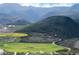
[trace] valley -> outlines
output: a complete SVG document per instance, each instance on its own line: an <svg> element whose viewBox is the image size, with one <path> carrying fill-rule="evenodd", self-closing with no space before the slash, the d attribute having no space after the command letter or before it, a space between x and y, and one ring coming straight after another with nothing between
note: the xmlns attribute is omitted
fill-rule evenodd
<svg viewBox="0 0 79 59"><path fill-rule="evenodd" d="M70 4L71 6L67 5L69 6L58 6L58 4L52 4L52 5L53 6L54 7L48 7L40 6L42 4L37 4L39 5L38 7L34 6L23 6L19 4L15 3L3 3L5 4L0 4L0 55L79 55L79 6L78 2L77 4L74 3ZM50 6L51 6L51 5L49 2L48 4ZM54 6L53 5L55 5L57 6ZM47 5L46 3L45 5Z"/></svg>
<svg viewBox="0 0 79 59"><path fill-rule="evenodd" d="M31 36L30 34L20 33L13 33L13 30L12 33L9 29L9 32L7 32L8 28L8 27L6 26L12 26L14 25L7 25L2 27L2 31L4 28L5 26L7 29L6 29L2 32L1 30L0 35L0 50L1 50L5 51L2 53L2 51L0 51L0 54L7 55L14 55L16 51L17 56L19 54L23 55L28 54L28 53L32 55L33 54L34 55L35 53L35 55L39 54L37 55L42 54L56 54L55 51L62 50L66 49L65 48L61 46L50 43L51 42L46 43L42 41L44 43L41 43L39 38L40 38L42 37L37 38L38 40L37 39L38 43L33 42L32 40L36 39L34 38L31 39L31 44L29 41L29 43L27 42L30 40ZM18 28L21 29L27 25L22 26L24 25L15 25L15 27L13 28L11 28L17 30ZM29 40L27 41L24 41L27 43L22 42L20 42L24 40ZM38 34L39 36L39 33L36 33L36 36Z"/></svg>
<svg viewBox="0 0 79 59"><path fill-rule="evenodd" d="M74 54L76 53L71 53L73 52L69 51L69 47L65 47L62 45L57 44L55 43L60 42L63 40L60 38L58 38L50 36L46 34L38 33L24 34L26 33L15 33L11 32L10 34L10 32L8 33L4 32L6 33L3 32L3 34L1 31L0 36L0 50L4 50L2 51L4 52L0 51L0 54L5 55L16 55L14 54L19 55L58 55L62 54L60 55L67 54ZM19 27L21 28L23 25L21 27L20 26L21 25L18 26L17 24L17 28L19 28Z"/></svg>

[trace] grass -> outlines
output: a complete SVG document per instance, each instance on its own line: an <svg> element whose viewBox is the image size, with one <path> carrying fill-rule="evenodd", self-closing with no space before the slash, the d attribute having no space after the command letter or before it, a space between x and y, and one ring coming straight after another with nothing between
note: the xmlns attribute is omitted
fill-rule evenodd
<svg viewBox="0 0 79 59"><path fill-rule="evenodd" d="M1 48L8 52L15 52L20 53L24 52L24 53L28 52L33 53L41 51L49 53L47 52L54 52L59 50L63 50L64 48L62 46L54 45L56 44L46 43L3 43L5 44L0 43L1 44L0 47Z"/></svg>
<svg viewBox="0 0 79 59"><path fill-rule="evenodd" d="M30 25L15 25L15 30L17 31L29 26Z"/></svg>
<svg viewBox="0 0 79 59"><path fill-rule="evenodd" d="M15 38L24 36L28 36L28 34L20 33L0 33L0 37L3 38Z"/></svg>

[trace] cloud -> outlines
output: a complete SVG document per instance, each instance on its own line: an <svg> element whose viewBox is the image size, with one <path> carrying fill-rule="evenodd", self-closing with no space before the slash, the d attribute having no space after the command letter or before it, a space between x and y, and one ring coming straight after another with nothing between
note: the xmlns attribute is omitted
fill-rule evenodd
<svg viewBox="0 0 79 59"><path fill-rule="evenodd" d="M61 6L68 6L69 7L73 5L72 3L24 3L20 5L25 6L29 6L42 7L48 7Z"/></svg>
<svg viewBox="0 0 79 59"><path fill-rule="evenodd" d="M79 3L79 0L0 0L0 3Z"/></svg>

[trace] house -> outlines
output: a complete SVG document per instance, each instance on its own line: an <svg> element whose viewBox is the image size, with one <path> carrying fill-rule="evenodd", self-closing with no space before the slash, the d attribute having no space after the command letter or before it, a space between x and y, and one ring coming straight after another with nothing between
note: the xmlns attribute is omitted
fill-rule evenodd
<svg viewBox="0 0 79 59"><path fill-rule="evenodd" d="M6 26L7 25L1 25L0 23L0 33L7 33L14 32L16 30L14 28L16 27L14 25L10 25Z"/></svg>

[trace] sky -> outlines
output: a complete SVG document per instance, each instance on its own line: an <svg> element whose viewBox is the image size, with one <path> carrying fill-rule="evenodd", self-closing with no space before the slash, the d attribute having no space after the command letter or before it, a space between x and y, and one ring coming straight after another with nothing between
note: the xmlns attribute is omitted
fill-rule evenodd
<svg viewBox="0 0 79 59"><path fill-rule="evenodd" d="M29 3L31 4L27 3L20 4L23 6L29 6L42 7L48 7L61 6L68 6L69 7L73 5L72 3L40 3L42 4L38 3Z"/></svg>
<svg viewBox="0 0 79 59"><path fill-rule="evenodd" d="M79 0L0 0L0 4L5 3L18 3L23 6L28 6L32 5L38 7L39 7L38 3L60 3L60 4L51 5L53 6L72 6L69 4L61 4L61 3L79 3ZM49 5L43 5L44 8L46 6L47 7L51 6ZM38 4L33 4L36 3Z"/></svg>
<svg viewBox="0 0 79 59"><path fill-rule="evenodd" d="M0 3L70 3L73 2L71 3L79 2L79 0L0 0Z"/></svg>

